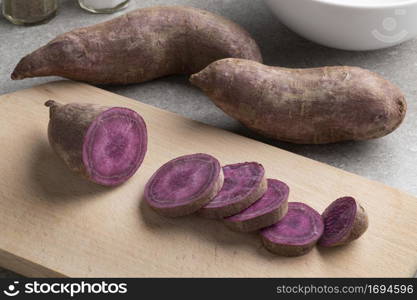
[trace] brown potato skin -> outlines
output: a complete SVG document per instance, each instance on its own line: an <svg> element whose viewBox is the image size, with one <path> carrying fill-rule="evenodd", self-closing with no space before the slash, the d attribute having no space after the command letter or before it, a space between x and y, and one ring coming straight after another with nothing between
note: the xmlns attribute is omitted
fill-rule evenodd
<svg viewBox="0 0 417 300"><path fill-rule="evenodd" d="M264 237L261 237L262 242L265 248L272 253L282 256L291 257L295 257L304 255L310 252L315 247L316 243L317 242L313 242L309 244L301 246L289 245L283 245L275 244L270 241Z"/></svg>
<svg viewBox="0 0 417 300"><path fill-rule="evenodd" d="M82 104L74 103L67 105L62 105L52 100L48 100L45 105L50 108L50 120L48 124L48 139L51 146L55 152L65 163L69 168L71 170L80 174L89 180L89 176L86 171L82 158L83 144L85 135L92 122L102 113L110 108L110 107L99 106L90 104Z"/></svg>
<svg viewBox="0 0 417 300"><path fill-rule="evenodd" d="M234 221L234 222L224 219L224 224L231 229L238 232L253 232L272 225L278 222L287 214L288 210L288 200L278 208L264 215L261 215L255 218L249 220L243 221L238 221L240 222Z"/></svg>
<svg viewBox="0 0 417 300"><path fill-rule="evenodd" d="M190 74L200 71L212 62L222 58L235 57L263 61L259 48L256 43L246 31L234 22L206 11L190 7L172 6L158 6L136 10L109 21L88 27L77 29L59 36L43 47L23 58L16 67L12 75L12 79L22 79L32 77L56 75L74 80L87 82L95 84L123 84L138 83L173 74Z"/></svg>
<svg viewBox="0 0 417 300"><path fill-rule="evenodd" d="M213 63L202 71L192 76L190 81L205 92L224 112L243 123L244 125L266 137L299 144L323 144L354 140L367 140L384 136L395 130L402 122L405 116L407 107L404 95L398 87L376 74L357 67L339 66L308 69L292 69L267 66L256 62L240 59L224 59Z"/></svg>

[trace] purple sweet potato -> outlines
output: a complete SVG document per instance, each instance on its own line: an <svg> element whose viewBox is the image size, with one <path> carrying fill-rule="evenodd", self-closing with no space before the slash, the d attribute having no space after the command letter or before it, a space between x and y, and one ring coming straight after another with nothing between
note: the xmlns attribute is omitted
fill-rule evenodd
<svg viewBox="0 0 417 300"><path fill-rule="evenodd" d="M244 163L241 163L229 165L223 167L224 179L224 185L218 194L214 197L212 201L199 210L199 214L208 218L224 218L238 213L247 208L261 197L267 191L267 184L265 176L265 171L262 165L255 162L248 162Z"/></svg>
<svg viewBox="0 0 417 300"><path fill-rule="evenodd" d="M89 104L74 103L62 105L50 99L45 104L50 110L50 119L48 127L48 135L50 144L59 157L63 160L70 169L81 174L88 179L98 184L106 186L113 186L121 184L133 176L143 162L147 149L147 132L146 125L142 117L134 111L126 108L116 107L106 107Z"/></svg>
<svg viewBox="0 0 417 300"><path fill-rule="evenodd" d="M358 239L368 229L368 217L363 207L352 197L343 197L338 199L328 206L322 215L324 223L324 232L318 243L321 246L326 247L330 247L348 244L354 240Z"/></svg>
<svg viewBox="0 0 417 300"><path fill-rule="evenodd" d="M285 216L288 210L289 187L283 182L273 179L267 179L267 191L260 199L243 211L233 216L224 219L224 223L230 228L237 231L246 232L255 231L275 224Z"/></svg>
<svg viewBox="0 0 417 300"><path fill-rule="evenodd" d="M214 62L190 79L193 84L200 88L210 97L212 101L226 113L241 122L249 128L269 138L303 144L322 144L353 140L366 140L381 137L394 131L402 122L405 116L407 107L404 95L398 87L380 76L367 70L356 67L339 66L308 69L292 69L267 66L253 61L229 58Z"/></svg>
<svg viewBox="0 0 417 300"><path fill-rule="evenodd" d="M261 231L262 240L266 248L273 253L284 256L298 256L303 255L311 251L323 233L324 227L322 218L318 212L306 204L298 202L290 202L288 205L288 212L280 221L273 225L262 230Z"/></svg>
<svg viewBox="0 0 417 300"><path fill-rule="evenodd" d="M169 217L178 217L192 214L208 203L219 191L223 184L223 172L219 161L215 158L207 154L199 154L188 155L179 157L168 162L158 169L148 182L145 188L145 199L150 206L152 208L161 215Z"/></svg>
<svg viewBox="0 0 417 300"><path fill-rule="evenodd" d="M209 12L191 7L171 6L157 6L133 11L112 20L92 26L73 30L57 37L46 45L25 57L19 62L11 76L15 80L33 77L54 75L95 84L123 84L138 83L173 74L190 74L200 71L212 62L222 58L233 57L262 61L261 53L256 43L246 31L234 22Z"/></svg>

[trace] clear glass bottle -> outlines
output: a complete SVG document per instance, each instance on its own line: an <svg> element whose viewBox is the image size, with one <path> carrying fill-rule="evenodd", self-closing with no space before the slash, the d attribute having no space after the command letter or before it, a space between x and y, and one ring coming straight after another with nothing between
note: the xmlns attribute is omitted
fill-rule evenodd
<svg viewBox="0 0 417 300"><path fill-rule="evenodd" d="M2 12L6 19L15 24L20 25L30 25L47 22L55 16L58 8L58 0L2 0Z"/></svg>
<svg viewBox="0 0 417 300"><path fill-rule="evenodd" d="M130 1L131 0L78 0L80 7L90 12L95 13L113 13L121 10L127 7Z"/></svg>

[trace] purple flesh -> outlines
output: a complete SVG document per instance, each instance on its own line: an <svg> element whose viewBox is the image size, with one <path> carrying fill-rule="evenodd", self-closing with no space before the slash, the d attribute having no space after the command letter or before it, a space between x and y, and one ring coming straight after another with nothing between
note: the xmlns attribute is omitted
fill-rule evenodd
<svg viewBox="0 0 417 300"><path fill-rule="evenodd" d="M100 114L93 122L90 126L84 138L83 149L83 161L87 173L92 180L99 184L111 186L120 184L124 182L136 172L142 163L147 150L147 132L144 120L135 112L126 108L111 108Z"/></svg>
<svg viewBox="0 0 417 300"><path fill-rule="evenodd" d="M277 209L287 201L289 194L289 187L285 183L278 180L272 179L268 179L267 182L268 187L266 193L262 197L249 207L238 214L227 218L224 220L232 222L240 222L250 220L269 213Z"/></svg>
<svg viewBox="0 0 417 300"><path fill-rule="evenodd" d="M323 213L322 217L324 222L324 233L322 237L318 243L322 246L330 246L336 244L342 240L349 235L355 221L357 210L357 204L354 198L350 197L342 197L333 202Z"/></svg>
<svg viewBox="0 0 417 300"><path fill-rule="evenodd" d="M265 180L264 177L265 172L263 166L255 162L245 162L247 163L242 163L227 165L223 167L224 179L224 183L222 188L218 194L214 197L212 201L202 208L201 214L211 217L216 217L220 218L229 216L237 213L246 208L256 201L266 191L265 183L261 195L256 195L261 186L262 181Z"/></svg>
<svg viewBox="0 0 417 300"><path fill-rule="evenodd" d="M170 161L159 168L149 181L145 188L145 197L150 206L156 208L165 209L181 207L189 205L203 198L208 196L218 182L221 175L221 166L217 159L207 154L194 154L180 157ZM197 210L207 203L207 201L198 207L194 207L193 210Z"/></svg>
<svg viewBox="0 0 417 300"><path fill-rule="evenodd" d="M305 204L298 202L290 202L288 205L288 211L285 217L275 224L262 230L261 235L271 243L286 246L304 246L315 243L322 235L324 228L321 216L317 211Z"/></svg>

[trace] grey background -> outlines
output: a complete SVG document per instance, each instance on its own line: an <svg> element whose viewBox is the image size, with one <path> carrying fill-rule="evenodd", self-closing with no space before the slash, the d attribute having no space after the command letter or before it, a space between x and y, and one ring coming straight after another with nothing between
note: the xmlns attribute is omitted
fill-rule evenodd
<svg viewBox="0 0 417 300"><path fill-rule="evenodd" d="M227 116L213 105L206 96L189 84L186 77L174 76L143 84L107 88L111 91L182 115L202 122L254 138L301 155L306 156L403 190L417 196L417 132L416 127L417 117L417 39L389 49L369 52L350 52L331 49L314 44L294 34L278 22L261 0L175 0L171 1L155 0L133 0L127 10L156 5L189 5L205 9L225 16L240 24L250 32L257 41L262 50L266 64L288 67L302 68L329 65L347 65L360 66L379 73L401 87L408 99L408 112L405 122L399 129L389 136L376 140L364 142L352 142L321 146L295 145L262 139L244 128L238 123ZM23 81L11 81L9 77L15 65L21 57L49 41L57 35L75 28L92 24L115 17L121 13L110 15L94 15L81 10L78 6L76 0L62 0L59 12L56 18L46 24L32 27L22 27L13 25L0 17L0 94L8 93L52 80L57 78L28 79ZM0 277L12 277L17 275L5 270L0 270ZM382 24L375 24L375 28L383 31Z"/></svg>

